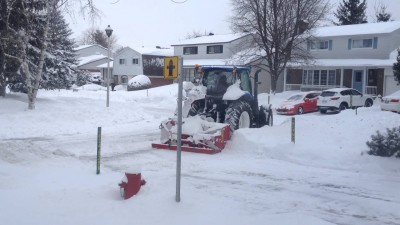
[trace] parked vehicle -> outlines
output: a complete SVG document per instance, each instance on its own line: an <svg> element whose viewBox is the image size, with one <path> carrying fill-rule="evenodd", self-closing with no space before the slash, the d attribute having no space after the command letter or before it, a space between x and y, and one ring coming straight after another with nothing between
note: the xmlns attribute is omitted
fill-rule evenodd
<svg viewBox="0 0 400 225"><path fill-rule="evenodd" d="M344 110L348 108L360 107L364 106L369 107L373 105L373 99L372 95L363 94L356 90L351 88L334 88L323 91L318 98L317 103L318 108L321 113L325 113L329 110L338 111Z"/></svg>
<svg viewBox="0 0 400 225"><path fill-rule="evenodd" d="M276 108L276 110L277 114L286 115L294 115L298 114L299 115L305 113L311 112L318 111L317 102L317 98L320 94L322 92L313 91L309 91L311 92L301 92L291 96L287 100L280 104L278 108Z"/></svg>
<svg viewBox="0 0 400 225"><path fill-rule="evenodd" d="M395 112L400 113L400 90L390 95L386 96L382 98L381 109L387 111L391 111Z"/></svg>

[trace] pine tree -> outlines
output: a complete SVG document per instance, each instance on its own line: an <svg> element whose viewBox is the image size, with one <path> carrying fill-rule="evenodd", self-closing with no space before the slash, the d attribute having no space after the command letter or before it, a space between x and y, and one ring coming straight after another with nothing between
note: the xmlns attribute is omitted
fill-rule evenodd
<svg viewBox="0 0 400 225"><path fill-rule="evenodd" d="M397 80L397 85L400 85L400 48L396 50L398 51L397 59L397 62L393 64L393 69L395 80L396 82Z"/></svg>
<svg viewBox="0 0 400 225"><path fill-rule="evenodd" d="M42 77L41 88L48 89L67 89L71 87L74 73L76 75L76 68L77 62L73 48L75 42L70 37L72 32L62 15L61 11L57 10L54 16L50 21L50 29L48 37L49 42L48 47L48 57L46 58L43 76Z"/></svg>
<svg viewBox="0 0 400 225"><path fill-rule="evenodd" d="M394 128L386 130L386 134L381 134L378 130L376 134L371 136L371 140L366 143L369 148L368 154L386 157L390 157L394 156L396 157L400 157L400 127L394 127Z"/></svg>
<svg viewBox="0 0 400 225"><path fill-rule="evenodd" d="M386 6L382 5L378 10L376 10L375 14L377 22L388 22L391 18L391 13L386 12Z"/></svg>
<svg viewBox="0 0 400 225"><path fill-rule="evenodd" d="M337 25L347 25L356 24L367 23L366 12L366 6L367 8L366 0L363 0L360 4L360 0L343 0L343 1L339 6L336 13L334 13L334 14L339 21L339 23L334 23Z"/></svg>
<svg viewBox="0 0 400 225"><path fill-rule="evenodd" d="M75 84L78 86L81 86L87 84L90 80L90 73L84 70L81 70L77 72L76 80Z"/></svg>

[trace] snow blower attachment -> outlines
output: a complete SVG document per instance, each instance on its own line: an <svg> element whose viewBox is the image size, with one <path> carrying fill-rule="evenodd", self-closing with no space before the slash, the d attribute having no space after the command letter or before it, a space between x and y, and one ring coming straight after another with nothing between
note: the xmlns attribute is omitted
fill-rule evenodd
<svg viewBox="0 0 400 225"><path fill-rule="evenodd" d="M242 128L257 128L267 125L272 126L273 116L271 105L259 105L257 96L258 94L258 75L260 70L256 71L253 78L250 75L251 71L249 67L219 66L205 66L201 67L196 67L197 71L194 83L188 82L182 86L186 93L183 99L182 115L183 119L181 141L182 139L182 151L214 154L221 151L225 146L226 141L230 138L235 130ZM164 121L160 124L161 134L161 144L152 144L153 148L157 148L177 150L177 118Z"/></svg>
<svg viewBox="0 0 400 225"><path fill-rule="evenodd" d="M199 153L212 154L220 152L224 149L226 142L230 137L230 131L229 124L223 124L211 122L204 120L198 116L194 117L184 118L182 124L182 133L181 138L182 144L181 149L182 151ZM160 124L161 136L161 143L153 143L152 146L154 148L172 150L177 150L177 119L171 119L164 121Z"/></svg>

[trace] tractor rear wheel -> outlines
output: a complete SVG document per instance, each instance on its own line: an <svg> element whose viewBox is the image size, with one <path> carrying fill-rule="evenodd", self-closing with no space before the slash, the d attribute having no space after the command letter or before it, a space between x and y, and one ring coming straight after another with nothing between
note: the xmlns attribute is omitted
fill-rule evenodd
<svg viewBox="0 0 400 225"><path fill-rule="evenodd" d="M226 108L225 123L226 123L230 125L231 133L235 130L242 128L250 128L253 121L253 114L252 109L249 103L242 101L236 101L229 105L227 109Z"/></svg>

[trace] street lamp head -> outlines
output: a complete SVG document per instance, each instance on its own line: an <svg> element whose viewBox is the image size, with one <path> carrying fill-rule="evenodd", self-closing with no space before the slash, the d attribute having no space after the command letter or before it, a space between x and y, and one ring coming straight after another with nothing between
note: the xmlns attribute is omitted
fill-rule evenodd
<svg viewBox="0 0 400 225"><path fill-rule="evenodd" d="M110 37L112 34L113 30L110 26L109 24L108 26L105 30L107 36Z"/></svg>

